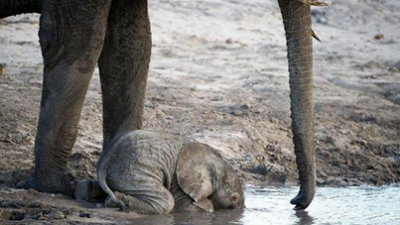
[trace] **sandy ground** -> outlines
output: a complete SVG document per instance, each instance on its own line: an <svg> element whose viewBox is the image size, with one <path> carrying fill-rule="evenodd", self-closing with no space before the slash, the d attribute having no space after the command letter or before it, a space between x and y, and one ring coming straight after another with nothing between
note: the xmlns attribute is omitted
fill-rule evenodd
<svg viewBox="0 0 400 225"><path fill-rule="evenodd" d="M215 147L237 168L240 175L247 183L283 185L297 184L297 178L290 127L289 94L285 39L279 10L276 1L252 0L206 0L186 1L171 0L167 1L150 1L150 8L153 36L153 51L145 107L144 129L163 131L190 136ZM400 181L400 14L400 2L396 0L377 1L373 0L335 0L333 7L312 9L314 26L324 42L314 44L315 130L315 141L318 167L317 172L319 185L381 185ZM40 102L42 81L42 61L38 39L38 15L24 15L0 21L0 62L4 67L0 82L0 199L26 199L22 210L26 218L41 212L50 220L61 210L68 211L67 218L79 218L79 211L90 207L61 197L15 189L22 186L33 170L33 148ZM96 70L87 96L79 128L79 135L69 164L78 177L94 177L95 163L101 152L102 138L102 112L99 78ZM11 218L11 213L18 214L18 205L0 201L0 218ZM108 216L92 218L102 220Z"/></svg>

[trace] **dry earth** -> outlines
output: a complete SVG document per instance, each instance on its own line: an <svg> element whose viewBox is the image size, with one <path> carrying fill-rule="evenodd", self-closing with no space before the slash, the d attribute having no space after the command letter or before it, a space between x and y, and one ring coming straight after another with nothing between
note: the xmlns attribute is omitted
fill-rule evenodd
<svg viewBox="0 0 400 225"><path fill-rule="evenodd" d="M153 37L153 51L145 107L145 129L163 131L190 136L214 146L234 165L245 182L272 185L288 185L297 183L295 161L291 143L288 78L285 41L280 13L276 1L252 0L203 0L187 1L169 0L165 1L150 1ZM400 28L400 2L396 0L335 0L332 8L312 9L314 27L320 34L324 42L314 44L314 74L316 126L315 133L319 185L382 185L400 181ZM0 218L31 218L24 222L42 218L49 222L61 218L64 223L104 223L117 216L121 222L138 216L129 214L129 218L103 209L94 209L96 204L79 203L57 195L53 196L32 191L18 190L33 171L33 150L42 86L42 61L38 39L38 15L23 15L0 21L0 63L4 68L0 83ZM69 164L78 177L94 177L94 165L101 151L102 139L102 111L99 78L96 70L87 96L79 128L79 135ZM91 218L79 217L81 210L86 212L91 210Z"/></svg>

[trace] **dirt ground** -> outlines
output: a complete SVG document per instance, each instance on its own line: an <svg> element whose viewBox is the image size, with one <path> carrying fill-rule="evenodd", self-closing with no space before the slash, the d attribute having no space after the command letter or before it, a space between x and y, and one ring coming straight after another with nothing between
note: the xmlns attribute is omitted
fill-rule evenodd
<svg viewBox="0 0 400 225"><path fill-rule="evenodd" d="M254 0L204 0L186 1L170 0L166 1L150 1L153 38L153 48L145 108L144 129L163 131L190 136L217 148L237 169L240 175L246 183L269 185L290 185L298 183L290 127L289 93L285 38L279 10L276 1ZM383 185L400 181L400 14L400 2L396 0L333 0L334 6L327 8L313 8L312 12L315 30L322 36L323 43L314 43L315 133L318 185ZM11 218L15 219L28 218L30 222L43 218L48 222L61 218L66 223L106 223L108 218L124 218L123 214L116 215L105 209L96 209L96 204L80 203L60 196L19 189L32 172L34 163L33 148L40 104L43 66L38 39L38 15L23 15L0 20L0 64L4 67L0 82L0 219ZM94 165L102 150L102 110L99 77L96 69L84 106L79 128L79 133L69 165L78 178L95 177ZM84 213L92 209L90 218ZM131 219L138 216L129 214Z"/></svg>

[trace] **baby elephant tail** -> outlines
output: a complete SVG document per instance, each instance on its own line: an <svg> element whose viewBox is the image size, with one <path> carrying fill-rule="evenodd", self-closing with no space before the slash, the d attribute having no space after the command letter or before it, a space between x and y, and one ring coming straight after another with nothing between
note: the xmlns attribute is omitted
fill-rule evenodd
<svg viewBox="0 0 400 225"><path fill-rule="evenodd" d="M111 199L111 201L115 203L119 206L121 211L125 211L126 207L125 203L117 198L116 197L114 193L108 186L106 182L108 164L109 160L113 154L115 149L114 149L121 141L123 136L125 136L126 135L121 135L117 138L116 138L110 143L106 146L105 150L99 160L97 164L97 171L98 181L100 186L103 190L103 191L107 193ZM107 204L105 204L105 207L107 207Z"/></svg>
<svg viewBox="0 0 400 225"><path fill-rule="evenodd" d="M111 200L119 206L121 211L125 211L126 210L126 206L124 202L116 198L115 194L114 193L108 186L106 182L107 171L105 165L99 165L98 168L97 174L100 187L110 196ZM107 207L107 204L105 204L105 207Z"/></svg>

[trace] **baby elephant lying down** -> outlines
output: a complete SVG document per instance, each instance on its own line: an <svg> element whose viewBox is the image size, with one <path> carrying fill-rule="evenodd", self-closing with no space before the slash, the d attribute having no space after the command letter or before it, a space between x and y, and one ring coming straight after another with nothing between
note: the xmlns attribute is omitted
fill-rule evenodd
<svg viewBox="0 0 400 225"><path fill-rule="evenodd" d="M243 190L237 175L232 167L213 149L209 146L184 137L147 131L135 131L126 133L114 139L107 147L97 164L97 170L99 186L109 195L104 206L115 203L122 209L144 214L159 213L167 213L171 211L204 210L211 212L216 209L227 209L242 208L244 204ZM99 187L90 182L84 181L76 185L76 198L89 198L97 194Z"/></svg>

